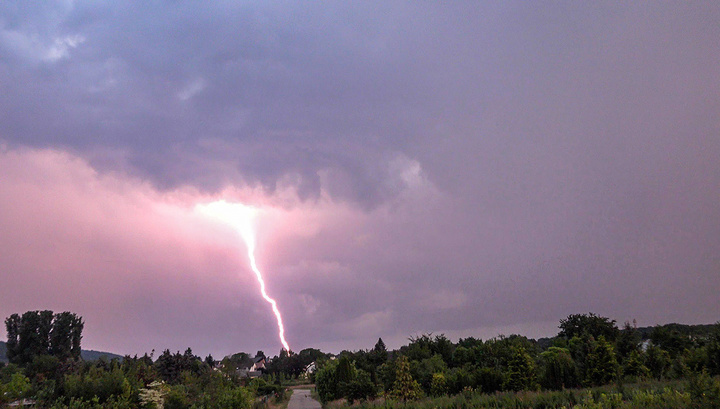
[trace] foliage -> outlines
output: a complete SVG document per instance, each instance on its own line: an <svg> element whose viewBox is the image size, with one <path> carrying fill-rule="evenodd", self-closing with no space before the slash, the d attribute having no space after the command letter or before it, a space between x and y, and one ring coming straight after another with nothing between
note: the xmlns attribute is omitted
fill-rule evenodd
<svg viewBox="0 0 720 409"><path fill-rule="evenodd" d="M23 315L13 314L5 320L8 341L6 345L8 358L11 362L23 365L32 362L35 356L44 355L52 355L63 361L70 359L79 359L81 351L80 344L84 324L81 317L69 312L54 314L50 310L42 311L27 311Z"/></svg>
<svg viewBox="0 0 720 409"><path fill-rule="evenodd" d="M281 375L288 378L296 378L304 374L308 365L312 363L326 360L328 356L317 349L308 348L301 351L297 354L291 351L289 352L282 349L279 355L272 358L266 365L266 372L276 376ZM261 353L263 351L257 351Z"/></svg>
<svg viewBox="0 0 720 409"><path fill-rule="evenodd" d="M619 333L616 343L616 350L618 359L621 364L624 364L625 359L635 352L640 352L640 346L641 338L640 334L629 322L625 322L623 328Z"/></svg>
<svg viewBox="0 0 720 409"><path fill-rule="evenodd" d="M190 372L197 375L208 366L203 364L199 357L193 355L192 351L189 347L184 354L180 354L179 351L172 355L167 349L160 355L154 365L157 372L164 381L174 385L179 382L183 372Z"/></svg>
<svg viewBox="0 0 720 409"><path fill-rule="evenodd" d="M11 375L10 382L3 386L2 391L3 398L8 399L6 400L11 401L27 397L27 395L31 388L30 380L25 376L20 373L15 373Z"/></svg>
<svg viewBox="0 0 720 409"><path fill-rule="evenodd" d="M720 323L716 324L713 332L706 347L707 359L707 368L710 374L716 376L720 375Z"/></svg>
<svg viewBox="0 0 720 409"><path fill-rule="evenodd" d="M342 388L344 393L343 394L351 405L356 400L374 399L377 395L377 389L375 385L372 381L369 373L363 370L358 370L353 379L345 383Z"/></svg>
<svg viewBox="0 0 720 409"><path fill-rule="evenodd" d="M419 399L422 395L420 385L412 377L407 357L401 355L396 362L396 370L395 381L392 389L390 392L390 396L395 399L405 402L406 401Z"/></svg>
<svg viewBox="0 0 720 409"><path fill-rule="evenodd" d="M650 373L649 369L644 365L643 354L637 350L633 350L625 360L623 367L623 376L647 377Z"/></svg>
<svg viewBox="0 0 720 409"><path fill-rule="evenodd" d="M202 394L198 402L192 405L192 409L220 409L233 408L237 409L250 408L253 401L253 397L247 389L240 386L234 387L224 387L213 390L209 390Z"/></svg>
<svg viewBox="0 0 720 409"><path fill-rule="evenodd" d="M347 356L342 356L339 360L336 368L335 379L338 384L342 385L351 381L355 378L356 374L356 369L353 364Z"/></svg>
<svg viewBox="0 0 720 409"><path fill-rule="evenodd" d="M85 374L72 374L66 375L63 384L64 398L88 401L95 399L101 404L106 402L112 398L122 398L129 399L132 393L132 389L119 366L115 366L109 370L96 366L92 366Z"/></svg>
<svg viewBox="0 0 720 409"><path fill-rule="evenodd" d="M681 383L670 386L657 382L650 384L639 384L628 386L623 389L603 387L580 390L573 390L537 392L523 391L488 394L470 390L453 396L443 396L412 401L411 406L405 403L388 401L364 404L362 408L382 408L387 409L411 407L421 409L448 408L484 408L507 409L527 408L548 409L552 408L601 409L666 409L713 408L707 399L702 403L692 398L690 393L686 392Z"/></svg>
<svg viewBox="0 0 720 409"><path fill-rule="evenodd" d="M396 360L389 360L377 368L377 380L383 390L387 391L391 390L392 386L395 382L396 368Z"/></svg>
<svg viewBox="0 0 720 409"><path fill-rule="evenodd" d="M321 366L317 371L315 379L316 390L321 401L322 402L327 402L339 398L340 394L336 375L337 361L328 361L325 365Z"/></svg>
<svg viewBox="0 0 720 409"><path fill-rule="evenodd" d="M191 404L188 394L187 389L184 385L174 385L169 387L164 395L163 400L163 409L189 409Z"/></svg>
<svg viewBox="0 0 720 409"><path fill-rule="evenodd" d="M588 356L588 364L589 368L587 374L587 382L593 385L602 385L608 383L617 377L618 370L618 366L613 347L608 341L606 341L604 336L600 336L592 345L591 350Z"/></svg>
<svg viewBox="0 0 720 409"><path fill-rule="evenodd" d="M570 339L574 337L587 338L587 337L598 338L602 336L610 342L614 342L619 334L619 331L615 324L615 320L589 313L590 314L574 314L570 315L565 319L561 320L559 325L560 331L558 336L566 339Z"/></svg>
<svg viewBox="0 0 720 409"><path fill-rule="evenodd" d="M36 400L41 408L164 408L178 409L264 406L268 396L283 396L283 383L299 383L308 363L316 362L315 382L318 396L325 404L340 405L346 399L349 404L371 407L377 395L385 396L384 406L429 407L638 408L717 407L720 397L720 380L711 377L720 373L720 326L685 327L674 324L651 329L637 329L628 323L612 338L602 334L617 331L612 320L594 315L572 315L561 321L562 336L540 343L519 335L499 336L485 341L470 337L454 343L444 336L428 334L412 338L398 351L389 351L381 338L370 350L344 351L334 361L319 350L309 348L296 353L284 350L266 362L267 374L253 380L238 377L235 368L253 363L250 355L241 352L222 360L223 373L213 369L214 360L211 355L202 360L188 348L185 353L165 351L153 361L153 353L110 361L105 358L90 363L72 358L73 345L58 334L68 332L74 314L32 311L21 316L16 314L6 319L6 325L16 336L10 343L16 352L15 362L0 368L0 406L18 395ZM597 386L582 392L572 389L581 385ZM641 348L641 335L654 340ZM265 356L260 350L255 356Z"/></svg>
<svg viewBox="0 0 720 409"><path fill-rule="evenodd" d="M540 355L542 364L540 380L543 387L549 389L557 390L579 386L579 380L576 366L568 349L557 347L551 347Z"/></svg>
<svg viewBox="0 0 720 409"><path fill-rule="evenodd" d="M452 359L452 355L454 347L452 342L443 334L432 337L432 334L425 334L420 336L410 338L410 342L408 346L401 347L400 352L412 361L427 359L437 354L441 356L444 362L450 362Z"/></svg>
<svg viewBox="0 0 720 409"><path fill-rule="evenodd" d="M346 354L337 360L326 362L319 368L315 376L315 383L318 396L323 403L345 397L351 403L357 400L365 400L377 396L377 386L372 380L370 374L366 371L357 368Z"/></svg>
<svg viewBox="0 0 720 409"><path fill-rule="evenodd" d="M505 389L516 391L523 390L532 390L536 389L535 365L533 360L527 352L522 348L515 348L508 363L508 368L507 377L505 383Z"/></svg>
<svg viewBox="0 0 720 409"><path fill-rule="evenodd" d="M668 352L654 345L650 345L647 349L645 356L645 364L652 376L657 379L661 379L666 376L671 364L670 356Z"/></svg>
<svg viewBox="0 0 720 409"><path fill-rule="evenodd" d="M430 387L430 396L441 396L447 394L448 390L446 378L443 373L435 373L432 375L432 379Z"/></svg>
<svg viewBox="0 0 720 409"><path fill-rule="evenodd" d="M668 326L656 326L653 330L650 336L653 345L656 345L668 352L671 358L675 358L685 350L685 349L692 348L692 341L690 336L679 329Z"/></svg>
<svg viewBox="0 0 720 409"><path fill-rule="evenodd" d="M708 408L716 409L720 408L720 379L710 377L706 371L699 372L701 373L691 375L688 381L687 388L693 403L692 407L694 408L703 409Z"/></svg>
<svg viewBox="0 0 720 409"><path fill-rule="evenodd" d="M410 365L412 377L417 380L424 391L429 394L431 391L431 385L434 374L447 372L447 365L439 353L432 356L432 357L424 359L420 361L411 361Z"/></svg>

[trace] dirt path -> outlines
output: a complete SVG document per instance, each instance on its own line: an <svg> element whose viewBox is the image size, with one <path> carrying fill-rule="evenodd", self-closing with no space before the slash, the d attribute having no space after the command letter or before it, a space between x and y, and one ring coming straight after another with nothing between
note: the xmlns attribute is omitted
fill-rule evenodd
<svg viewBox="0 0 720 409"><path fill-rule="evenodd" d="M310 397L311 389L293 389L293 394L290 399L287 409L321 409L321 404L317 401Z"/></svg>

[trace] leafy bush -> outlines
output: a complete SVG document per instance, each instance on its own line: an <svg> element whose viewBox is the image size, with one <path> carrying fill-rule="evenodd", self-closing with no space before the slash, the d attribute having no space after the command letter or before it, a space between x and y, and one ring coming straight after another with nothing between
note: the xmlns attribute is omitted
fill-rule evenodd
<svg viewBox="0 0 720 409"><path fill-rule="evenodd" d="M337 361L329 361L316 371L316 390L320 399L323 403L338 399L340 395L336 375Z"/></svg>

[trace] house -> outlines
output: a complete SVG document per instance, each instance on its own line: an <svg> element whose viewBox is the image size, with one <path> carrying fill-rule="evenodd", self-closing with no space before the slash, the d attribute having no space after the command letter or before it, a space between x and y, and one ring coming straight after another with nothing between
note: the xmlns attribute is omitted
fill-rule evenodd
<svg viewBox="0 0 720 409"><path fill-rule="evenodd" d="M307 377L309 378L317 369L315 360L305 367L304 372L305 377Z"/></svg>
<svg viewBox="0 0 720 409"><path fill-rule="evenodd" d="M265 369L266 359L263 355L259 355L243 363L237 368L237 373L240 377L244 377L253 378L260 377Z"/></svg>
<svg viewBox="0 0 720 409"><path fill-rule="evenodd" d="M254 358L253 359L253 364L251 368L251 371L260 371L265 369L266 360L265 356L259 355Z"/></svg>

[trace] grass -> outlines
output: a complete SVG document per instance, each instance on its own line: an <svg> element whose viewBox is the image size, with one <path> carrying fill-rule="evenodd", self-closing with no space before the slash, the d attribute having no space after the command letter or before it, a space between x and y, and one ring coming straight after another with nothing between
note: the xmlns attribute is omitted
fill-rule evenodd
<svg viewBox="0 0 720 409"><path fill-rule="evenodd" d="M522 408L543 409L665 409L683 409L687 408L710 409L720 409L720 379L707 377L694 381L649 381L630 384L607 385L595 388L571 389L559 391L528 391L487 394L469 391L453 396L430 397L406 403L381 398L368 402L357 403L351 406L344 400L330 402L322 407L329 409L336 409L350 407L361 409L392 409L399 408L438 409L489 408L498 409L518 409Z"/></svg>
<svg viewBox="0 0 720 409"><path fill-rule="evenodd" d="M285 388L281 394L276 394L268 397L268 399L259 401L254 405L254 409L286 409L288 406L290 398L292 394L292 390Z"/></svg>

